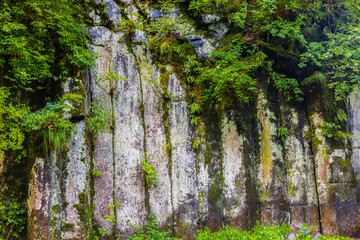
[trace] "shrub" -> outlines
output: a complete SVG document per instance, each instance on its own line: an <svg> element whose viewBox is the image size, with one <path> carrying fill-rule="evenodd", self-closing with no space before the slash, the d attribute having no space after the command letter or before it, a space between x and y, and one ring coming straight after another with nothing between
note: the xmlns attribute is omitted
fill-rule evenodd
<svg viewBox="0 0 360 240"><path fill-rule="evenodd" d="M176 240L176 238L174 238L168 237L169 233L160 229L158 225L156 216L152 214L150 214L147 222L144 227L140 227L132 226L134 228L135 232L133 235L128 238L128 239L133 240L155 240L153 239L160 240Z"/></svg>
<svg viewBox="0 0 360 240"><path fill-rule="evenodd" d="M43 137L45 149L49 148L56 151L60 151L66 144L73 131L75 131L75 126L68 118L67 113L68 115L72 107L66 102L71 101L80 102L83 98L79 95L73 94L69 94L64 97L58 102L52 103L47 103L44 108L31 114L24 116L23 126L27 132L40 132Z"/></svg>
<svg viewBox="0 0 360 240"><path fill-rule="evenodd" d="M26 213L27 207L26 203L21 204L17 202L10 202L8 203L0 202L0 240L5 239L16 239L23 235L23 233L25 229L27 217Z"/></svg>
<svg viewBox="0 0 360 240"><path fill-rule="evenodd" d="M96 135L99 132L108 132L110 128L108 128L111 117L111 116L110 112L104 109L104 108L97 104L93 102L92 104L91 113L90 117L87 117L85 121L86 121L86 124L91 132Z"/></svg>

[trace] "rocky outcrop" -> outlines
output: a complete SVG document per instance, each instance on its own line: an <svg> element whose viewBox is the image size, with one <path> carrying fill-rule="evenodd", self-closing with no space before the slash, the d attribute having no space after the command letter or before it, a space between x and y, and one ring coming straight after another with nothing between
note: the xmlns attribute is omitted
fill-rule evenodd
<svg viewBox="0 0 360 240"><path fill-rule="evenodd" d="M90 47L98 56L94 66L83 78L84 110L81 115L86 117L94 103L106 109L112 116L106 132L91 134L86 127L84 120L77 120L77 131L70 140L66 154L49 153L48 159L37 158L32 168L29 189L29 239L90 239L105 229L108 237L119 233L126 237L133 232L131 225L143 225L149 214L155 214L161 227L170 231L172 235L191 239L197 229L206 226L216 230L227 224L233 227L250 229L258 219L263 224L288 224L295 219L313 226L325 234L356 235L358 204L356 197L359 192L355 174L360 174L358 144L360 95L352 95L349 101L350 127L353 135L352 146L347 143L335 147L320 133L323 120L320 96L308 97L304 104L292 104L285 102L267 82L259 80L258 93L254 110L236 109L216 116L211 124L205 118L201 119L200 130L194 129L191 119L186 85L170 65L158 66L146 44L140 44L141 32L136 35L136 44L128 41L124 33L111 30L103 26L97 26L88 30L93 43ZM196 36L197 42L193 44L197 53L204 56L216 45L216 41ZM116 1L107 0L109 19L116 24L121 17L121 12ZM156 181L150 183L146 181L146 173L142 168L144 160L157 171ZM205 19L220 36L228 30L209 16ZM194 146L194 140L199 141L200 146ZM243 122L244 115L250 115ZM193 34L186 37L193 39Z"/></svg>

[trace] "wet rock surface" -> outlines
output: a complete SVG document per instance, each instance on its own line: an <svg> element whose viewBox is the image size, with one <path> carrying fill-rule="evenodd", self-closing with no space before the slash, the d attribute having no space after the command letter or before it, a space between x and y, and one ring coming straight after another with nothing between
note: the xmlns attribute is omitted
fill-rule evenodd
<svg viewBox="0 0 360 240"><path fill-rule="evenodd" d="M123 33L110 30L102 25L88 29L93 44L88 47L98 54L95 64L83 80L86 95L84 115L88 114L93 101L111 113L112 117L106 132L91 136L82 121L76 122L77 132L69 141L69 149L65 156L59 157L49 153L49 159L36 159L31 174L29 189L29 239L87 239L100 228L108 229L108 236L119 232L125 237L134 232L129 224L142 225L149 214L155 214L161 227L169 231L172 235L192 239L198 228L208 226L215 231L227 224L233 227L250 229L258 219L263 224L291 224L294 232L287 235L286 239L294 239L297 232L302 231L301 223L306 223L326 235L342 235L355 236L357 223L359 186L355 179L360 172L360 155L358 139L360 135L360 94L354 94L349 98L350 128L353 135L351 145L335 148L322 136L320 126L324 121L319 103L312 99L300 106L285 103L265 85L259 85L253 122L246 123L253 131L249 133L242 130L234 112L222 115L217 125L220 130L217 137L207 133L201 140L201 147L194 149L194 141L198 136L192 124L186 85L169 65L159 69L148 47L138 44L144 36L139 33L136 38L137 44L127 44ZM216 40L191 32L185 35L200 57L205 57L218 45ZM220 39L227 31L218 15L203 16L203 20ZM146 159L157 172L156 182L147 185L142 165ZM106 0L109 15L114 24L122 17L116 1ZM287 129L287 136L282 138L278 131ZM153 10L152 17L158 17L163 13ZM310 232L315 240L320 237L320 233ZM93 170L102 172L99 176L92 176ZM107 77L110 71L119 77ZM202 121L200 129L205 127L208 122ZM255 142L258 149L249 148ZM120 1L128 5L132 1Z"/></svg>

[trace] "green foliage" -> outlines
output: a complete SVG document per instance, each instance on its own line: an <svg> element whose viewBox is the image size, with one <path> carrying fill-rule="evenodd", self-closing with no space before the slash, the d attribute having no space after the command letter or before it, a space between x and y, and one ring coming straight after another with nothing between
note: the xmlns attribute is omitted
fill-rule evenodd
<svg viewBox="0 0 360 240"><path fill-rule="evenodd" d="M218 232L212 233L209 229L199 230L196 236L196 240L227 240L236 239L242 240L265 239L283 239L286 234L290 232L289 227L285 225L283 226L278 226L270 227L266 226L256 225L252 230L248 231L243 231L228 227Z"/></svg>
<svg viewBox="0 0 360 240"><path fill-rule="evenodd" d="M106 214L105 216L105 220L111 222L112 226L116 226L117 222L116 213L116 207L121 205L120 204L119 202L116 202L112 204L109 204L110 212L110 214ZM97 240L103 239L105 237L109 234L109 229L103 228L97 228L97 232L96 230L93 230L94 239ZM119 233L118 233L114 235L114 239L121 239L122 235Z"/></svg>
<svg viewBox="0 0 360 240"><path fill-rule="evenodd" d="M0 2L0 79L5 79L16 84L16 87L32 91L34 90L32 83L43 83L49 80L63 80L75 73L74 70L86 68L92 65L94 57L93 53L85 48L89 41L87 37L87 32L84 26L79 23L85 20L87 14L84 8L89 5L89 0L56 0L52 1L36 0L15 1L5 0Z"/></svg>
<svg viewBox="0 0 360 240"><path fill-rule="evenodd" d="M207 228L203 230L199 230L196 236L196 240L246 240L267 239L272 240L279 239L283 239L286 234L291 232L289 226L285 225L281 226L277 225L273 226L263 226L258 224L249 231L238 230L233 228L227 227L223 230L216 232L212 233L210 229ZM314 238L311 235L309 230L314 227L309 227L305 224L302 224L301 230L297 233L296 238L298 240L310 240ZM350 239L347 237L334 237L322 236L318 239L331 240L341 240Z"/></svg>
<svg viewBox="0 0 360 240"><path fill-rule="evenodd" d="M27 204L25 203L21 204L16 202L0 202L0 240L9 239L17 239L21 236L23 236L27 220Z"/></svg>
<svg viewBox="0 0 360 240"><path fill-rule="evenodd" d="M188 58L187 69L186 71L193 71L197 76L188 79L189 83L193 82L197 85L203 86L202 92L201 101L207 101L214 98L217 102L231 102L235 94L241 102L248 102L253 98L253 94L257 92L256 71L262 66L267 56L255 45L246 43L241 39L241 35L237 35L232 39L231 43L222 49L217 51L213 51L211 57L203 67L195 58Z"/></svg>
<svg viewBox="0 0 360 240"><path fill-rule="evenodd" d="M145 174L145 179L148 185L150 186L154 183L156 182L157 178L157 172L153 167L151 163L149 163L149 157L148 153L145 153L144 155L145 159L142 159L143 165L141 169Z"/></svg>
<svg viewBox="0 0 360 240"><path fill-rule="evenodd" d="M158 225L156 216L152 214L150 214L148 218L148 220L144 227L131 226L135 229L135 233L127 239L132 240L154 240L152 239L161 240L176 240L176 238L174 238L168 237L169 233L165 231L160 230Z"/></svg>
<svg viewBox="0 0 360 240"><path fill-rule="evenodd" d="M285 143L288 133L288 129L285 127L280 127L278 130L277 134L280 139L283 143Z"/></svg>
<svg viewBox="0 0 360 240"><path fill-rule="evenodd" d="M103 239L104 236L105 238L108 234L108 230L104 228L98 228L98 230L99 236L95 235L96 232L94 230L94 240L98 240ZM119 239L123 236L120 234L116 234L114 239Z"/></svg>
<svg viewBox="0 0 360 240"><path fill-rule="evenodd" d="M197 150L199 147L201 143L200 144L200 140L198 136L196 139L195 137L195 139L192 146L193 146L193 149Z"/></svg>
<svg viewBox="0 0 360 240"><path fill-rule="evenodd" d="M92 103L91 113L90 116L85 119L86 124L89 129L93 134L97 134L99 132L108 132L109 130L109 124L111 119L111 115L109 111L106 111L103 107L93 102Z"/></svg>
<svg viewBox="0 0 360 240"><path fill-rule="evenodd" d="M116 225L117 221L116 216L116 207L121 205L120 204L119 202L118 202L116 202L112 204L109 204L110 210L110 215L106 214L105 219L106 220L112 223L112 225Z"/></svg>
<svg viewBox="0 0 360 240"><path fill-rule="evenodd" d="M93 170L91 173L93 177L98 177L102 175L102 171L100 170Z"/></svg>
<svg viewBox="0 0 360 240"><path fill-rule="evenodd" d="M299 82L295 79L286 77L286 75L277 73L277 72L272 69L272 62L268 62L267 69L271 80L272 78L275 88L279 90L285 100L290 101L292 100L301 101L303 100L303 91L301 90Z"/></svg>
<svg viewBox="0 0 360 240"><path fill-rule="evenodd" d="M353 90L353 86L358 84L360 79L359 76L360 53L359 49L360 43L359 35L360 31L360 27L358 21L358 13L356 13L356 8L354 8L354 1L349 0L341 2L329 4L327 8L330 14L329 18L333 20L333 24L325 27L323 33L326 37L323 41L311 42L307 43L307 51L301 55L301 61L300 66L304 67L310 64L315 66L325 72L328 80L328 87L334 90L336 101L344 100L349 93ZM337 15L335 18L335 12Z"/></svg>
<svg viewBox="0 0 360 240"><path fill-rule="evenodd" d="M66 145L67 141L75 129L75 125L70 121L67 115L71 110L71 106L68 102L79 102L82 100L82 96L74 94L68 94L58 102L54 103L47 103L44 108L28 115L24 116L23 120L23 124L24 128L27 132L40 132L43 138L44 142L45 149L49 148L56 151L59 151Z"/></svg>
<svg viewBox="0 0 360 240"><path fill-rule="evenodd" d="M0 151L13 151L22 149L22 144L25 138L25 134L23 130L19 127L22 121L23 116L27 115L29 112L28 110L19 106L14 105L8 102L10 93L8 89L0 87Z"/></svg>
<svg viewBox="0 0 360 240"><path fill-rule="evenodd" d="M19 1L5 0L0 2L0 151L12 151L11 155L17 155L19 160L25 154L23 144L26 132L34 132L34 143L40 132L46 146L59 150L64 144L73 130L73 125L65 116L71 114L63 103L50 103L43 109L31 114L29 109L39 110L39 106L43 106L44 101L50 101L58 97L55 93L59 92L59 88L66 79L77 75L83 69L92 66L95 56L87 47L89 40L84 23L93 25L93 21L88 15L88 10L94 10L97 6L90 0L56 0L52 1L38 0L29 0Z"/></svg>

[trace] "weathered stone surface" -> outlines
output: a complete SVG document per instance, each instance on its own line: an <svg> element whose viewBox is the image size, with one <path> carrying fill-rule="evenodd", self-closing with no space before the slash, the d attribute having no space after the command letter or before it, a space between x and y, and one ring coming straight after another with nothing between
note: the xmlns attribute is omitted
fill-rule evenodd
<svg viewBox="0 0 360 240"><path fill-rule="evenodd" d="M208 227L213 231L217 231L224 226L224 192L223 169L223 160L221 154L221 136L217 136L216 139L209 138L209 134L215 136L216 134L210 132L215 130L213 129L209 130L205 122L201 123L199 132L204 135L208 135L207 137L203 136L198 140L201 142L201 149L199 145L198 153L197 166L197 175L200 215L200 223L198 227Z"/></svg>
<svg viewBox="0 0 360 240"><path fill-rule="evenodd" d="M62 212L63 208L61 194L61 178L62 174L60 166L62 165L62 160L58 153L50 152L47 159L36 158L31 172L29 187L29 195L28 199L29 213L28 229L29 239L60 239Z"/></svg>
<svg viewBox="0 0 360 240"><path fill-rule="evenodd" d="M214 230L220 227L222 213L220 216L216 212L217 209L211 207L209 192L209 188L212 181L211 180L210 172L209 161L215 160L218 154L214 154L214 151L209 149L210 144L205 141L205 143L203 142L198 150L196 158L197 158L197 176L198 192L199 212L198 227L202 227L206 226L213 230ZM203 123L201 123L200 129L203 129L205 127ZM209 151L213 152L211 155ZM199 140L203 141L204 139Z"/></svg>
<svg viewBox="0 0 360 240"><path fill-rule="evenodd" d="M262 81L256 101L257 112L250 126L256 134L240 131L240 121L229 112L224 115L218 136L211 135L206 129L210 124L202 118L196 131L191 127L186 92L170 67L163 71L153 64L154 57L146 46L144 32L136 31L132 38L134 46L126 45L123 33L109 30L103 25L88 29L92 44L89 48L95 51L99 57L85 79L85 105L78 115L89 116L91 102L98 104L111 113L113 117L106 133L99 133L91 137L85 129L84 121L77 122L78 133L71 138L67 155L57 157L53 154L46 160L37 158L31 173L29 192L29 239L86 239L91 231L100 227L108 230L109 235L119 232L125 237L133 232L128 224L143 225L149 213L154 213L162 227L185 239L191 239L198 227L208 226L215 231L226 223L233 227L250 228L260 216L261 224L288 223L295 219L320 228L324 234L353 235L358 212L357 197L360 187L356 189L355 174L360 174L360 123L360 94L354 94L349 98L350 126L352 135L352 156L346 142L340 147L334 147L321 133L324 118L321 107L320 99L310 97L302 107L282 102L274 89L268 88L268 84ZM184 26L189 32L176 30L176 34L185 35L200 57L206 57L217 45L218 40L225 36L228 30L220 16L202 16L209 29L209 39L197 34L194 28L189 25ZM137 11L131 0L115 1L103 0L107 5L108 18L115 26L121 17L119 5L125 4L124 12ZM149 156L148 161L158 173L156 182L147 186L142 166L145 152ZM154 18L167 14L151 8L147 12ZM93 211L93 219L83 214L84 207L91 203L86 210ZM176 8L168 16L183 18ZM193 142L198 137L200 142L199 148L194 151ZM286 138L281 139L280 128L287 130ZM91 175L91 170L101 171L101 175L96 177ZM114 225L106 219L106 215L114 217ZM102 24L99 16L94 16L96 24ZM167 88L164 95L165 89L159 86L160 80ZM72 87L67 84L65 92Z"/></svg>
<svg viewBox="0 0 360 240"><path fill-rule="evenodd" d="M317 190L314 172L314 160L313 160L309 137L310 131L306 114L305 109L299 107L296 108L286 103L281 103L280 109L281 115L281 124L284 130L285 128L287 133L283 136L285 141L283 142L285 151L285 165L286 169L288 190L287 193L287 197L289 201L291 218L298 220L311 226L315 226L319 231L319 220L318 207Z"/></svg>
<svg viewBox="0 0 360 240"><path fill-rule="evenodd" d="M281 224L285 223L289 224L290 220L290 214L286 192L287 192L286 177L286 171L283 146L279 142L278 138L277 138L279 118L276 113L279 107L269 93L265 86L261 86L260 85L257 102L260 142L260 159L258 177L259 184L258 188L261 205L261 220L263 224L272 224L277 223Z"/></svg>
<svg viewBox="0 0 360 240"><path fill-rule="evenodd" d="M350 122L349 123L352 136L351 140L352 146L352 150L351 163L356 175L357 179L359 178L360 170L360 121L359 123L360 115L360 93L354 93L349 96L348 102L349 110L349 118ZM360 185L358 185L358 195L360 191Z"/></svg>
<svg viewBox="0 0 360 240"><path fill-rule="evenodd" d="M65 157L66 165L64 170L65 174L63 181L64 200L66 204L62 221L62 234L61 239L86 239L87 235L86 230L86 226L92 226L91 218L87 216L89 209L90 202L89 201L89 181L88 181L90 169L90 158L88 144L86 139L87 135L85 132L85 121L76 122L77 132L71 138L68 145L71 146Z"/></svg>
<svg viewBox="0 0 360 240"><path fill-rule="evenodd" d="M106 220L106 215L110 215L113 214L110 209L110 204L113 204L114 174L113 143L113 134L109 125L108 132L99 132L94 139L93 159L90 160L93 162L93 170L97 171L101 171L101 175L95 178L94 183L94 189L95 195L93 196L94 212L94 225L97 227L106 228L110 234L113 227L112 223ZM109 52L110 42L103 42L107 45L104 47L94 46L93 49L99 56L95 63L95 66L91 69L90 76L90 85L92 101L111 113L112 113L112 99L110 93L112 88L110 79L106 79L106 74L112 69L111 58L111 53Z"/></svg>
<svg viewBox="0 0 360 240"><path fill-rule="evenodd" d="M141 159L144 159L144 130L143 107L141 83L136 59L134 55L128 52L128 48L124 43L118 44L121 34L117 34L111 47L112 59L114 73L125 79L118 79L114 81L113 88L114 88L113 95L114 125L114 165L115 169L114 176L114 195L115 199L120 205L116 207L117 226L117 230L125 236L131 231L131 227L127 223L135 225L142 225L147 215L145 208L145 197L144 174L141 169L142 165Z"/></svg>
<svg viewBox="0 0 360 240"><path fill-rule="evenodd" d="M33 166L31 172L29 185L28 208L28 214L29 218L28 223L28 239L50 239L49 220L49 213L50 191L50 178L48 170L48 167L45 163L45 159L40 158L36 158Z"/></svg>
<svg viewBox="0 0 360 240"><path fill-rule="evenodd" d="M151 56L145 47L135 47L134 52L140 65L146 65L140 71L142 86L142 90L144 110L144 121L146 128L145 136L146 144L146 151L148 155L148 161L157 172L156 181L149 186L148 193L149 209L150 213L155 214L161 227L167 227L167 229L172 229L173 223L172 211L173 213L170 174L171 169L170 148L166 134L166 129L168 126L168 114L170 101L167 97L166 90L161 87L161 77L167 80L168 76L161 76L159 68L151 63Z"/></svg>
<svg viewBox="0 0 360 240"><path fill-rule="evenodd" d="M62 154L54 151L51 151L48 158L47 158L45 163L49 165L50 183L49 189L50 191L49 214L50 238L55 239L59 239L61 236L61 222L63 210L63 204L61 191L62 187L62 183L63 171L62 173L63 163L64 159L62 158Z"/></svg>
<svg viewBox="0 0 360 240"><path fill-rule="evenodd" d="M104 47L110 40L112 34L110 30L102 26L98 26L91 28L87 31L89 32L89 37L91 40L93 45L98 46L102 46ZM103 59L103 57L99 57L102 59Z"/></svg>
<svg viewBox="0 0 360 240"><path fill-rule="evenodd" d="M244 228L248 222L246 218L247 205L246 196L247 198L246 189L246 176L245 163L243 154L244 150L243 147L244 141L244 137L239 135L235 123L226 117L223 119L222 134L223 160L224 195L224 216L232 227Z"/></svg>
<svg viewBox="0 0 360 240"><path fill-rule="evenodd" d="M121 13L120 8L116 1L112 0L94 0L95 3L98 4L102 2L103 4L104 2L107 7L106 12L107 13L106 17L107 17L106 21L111 21L114 26L118 25L118 23L121 19ZM94 18L96 22L101 23L101 20L99 16L93 16L92 12L91 14L90 12L90 16ZM120 2L122 2L126 4L129 4L133 1L131 0L120 0Z"/></svg>
<svg viewBox="0 0 360 240"><path fill-rule="evenodd" d="M354 181L354 173L349 159L349 153L346 141L342 140L337 146L342 146L342 148L338 148L322 135L322 130L325 120L322 115L321 100L324 94L318 93L312 97L308 105L308 110L312 132L312 147L314 154L318 195L320 211L321 226L323 234L330 235L354 235L353 229L357 224L357 220L355 216L358 211L356 200L356 184ZM341 166L344 162L346 167ZM345 192L339 190L344 188Z"/></svg>
<svg viewBox="0 0 360 240"><path fill-rule="evenodd" d="M179 81L174 75L170 75L169 92L175 96L176 101L172 100L170 108L169 118L170 134L172 149L172 153L171 157L172 161L172 179L173 187L172 191L175 221L175 227L176 235L183 235L185 239L191 238L196 231L196 224L199 217L199 207L197 186L196 179L196 156L193 147L192 149L193 134L190 124L189 111L186 102L180 97L185 95L180 89Z"/></svg>

